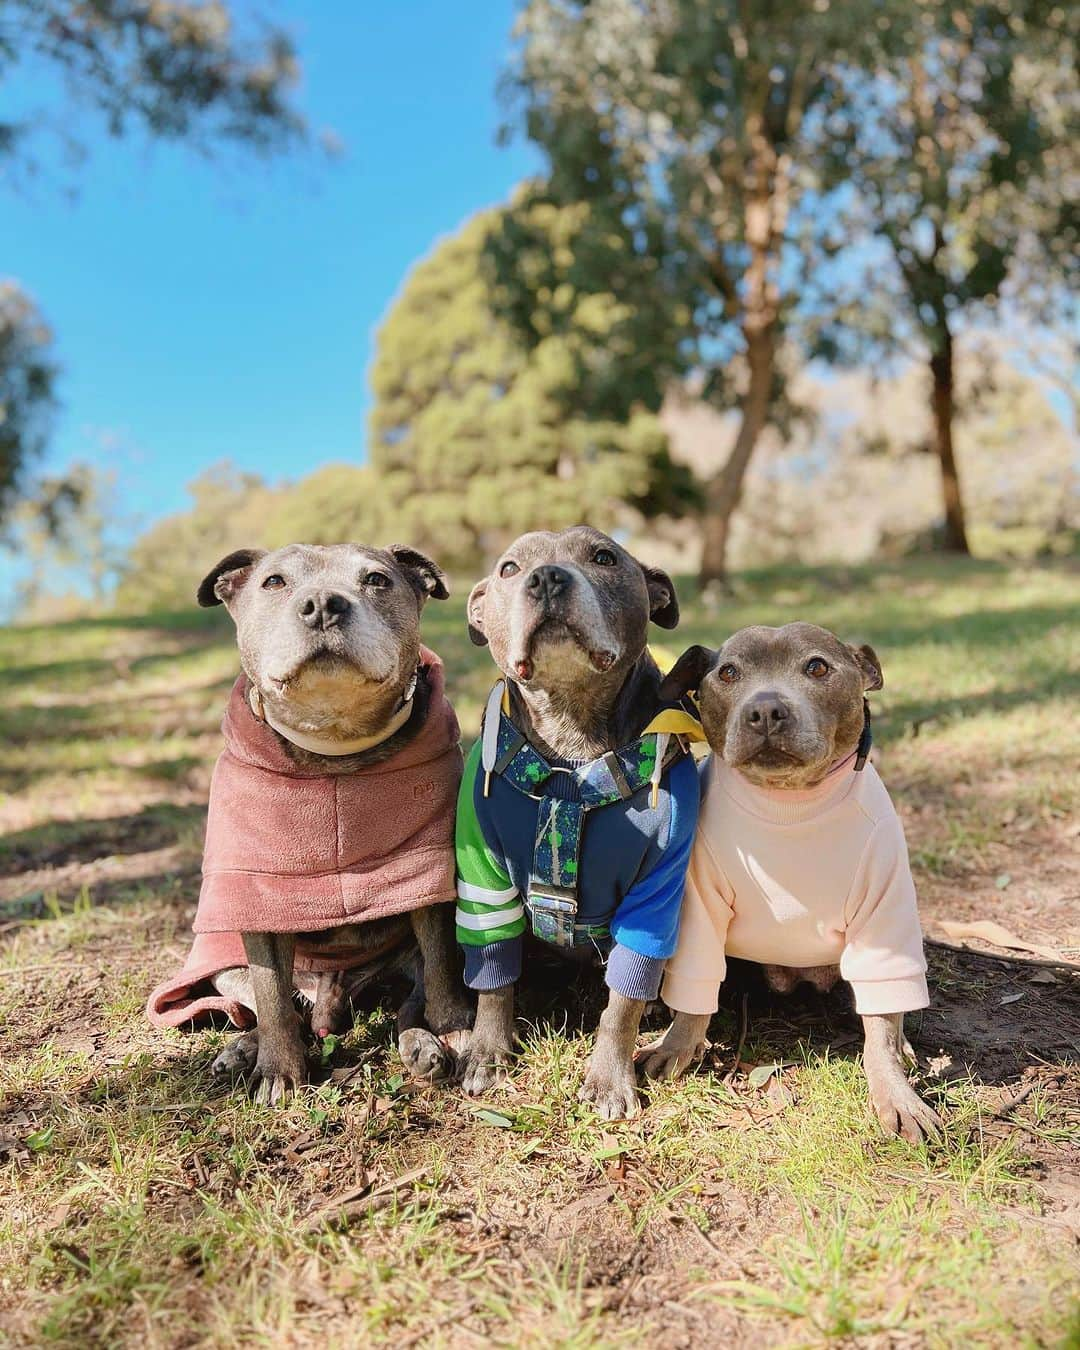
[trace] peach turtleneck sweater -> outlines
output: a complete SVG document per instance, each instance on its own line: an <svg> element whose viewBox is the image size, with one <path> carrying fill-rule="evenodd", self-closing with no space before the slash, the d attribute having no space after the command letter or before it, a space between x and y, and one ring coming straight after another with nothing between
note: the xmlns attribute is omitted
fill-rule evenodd
<svg viewBox="0 0 1080 1350"><path fill-rule="evenodd" d="M699 1014L715 1012L728 956L792 967L839 965L841 974L852 986L859 1014L888 1014L915 1010L928 1004L922 936L902 826L883 783L871 764L854 773L852 756L834 768L822 783L808 789L785 790L756 787L713 753L703 768L701 809L686 885L677 951L668 964L662 992L664 1000L674 1010Z"/></svg>

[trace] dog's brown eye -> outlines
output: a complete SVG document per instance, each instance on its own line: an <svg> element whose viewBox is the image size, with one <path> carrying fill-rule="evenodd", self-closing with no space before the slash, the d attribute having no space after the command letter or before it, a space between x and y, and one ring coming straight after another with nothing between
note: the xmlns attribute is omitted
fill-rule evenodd
<svg viewBox="0 0 1080 1350"><path fill-rule="evenodd" d="M596 550L592 556L592 562L597 565L606 567L615 566L617 563L616 555L609 549L601 548Z"/></svg>
<svg viewBox="0 0 1080 1350"><path fill-rule="evenodd" d="M502 564L499 570L500 577L507 578L514 576L520 572L520 568L516 562L509 560Z"/></svg>
<svg viewBox="0 0 1080 1350"><path fill-rule="evenodd" d="M736 666L730 663L727 663L719 667L718 674L720 679L726 683L733 683L739 679L739 672Z"/></svg>
<svg viewBox="0 0 1080 1350"><path fill-rule="evenodd" d="M273 590L284 588L286 584L285 579L279 574L272 574L266 578L262 584L262 589Z"/></svg>
<svg viewBox="0 0 1080 1350"><path fill-rule="evenodd" d="M804 669L806 674L813 678L820 678L826 675L829 671L829 665L821 658L816 657L810 659L807 663Z"/></svg>
<svg viewBox="0 0 1080 1350"><path fill-rule="evenodd" d="M364 578L364 585L374 588L387 588L391 584L390 579L386 574L378 572L368 572Z"/></svg>

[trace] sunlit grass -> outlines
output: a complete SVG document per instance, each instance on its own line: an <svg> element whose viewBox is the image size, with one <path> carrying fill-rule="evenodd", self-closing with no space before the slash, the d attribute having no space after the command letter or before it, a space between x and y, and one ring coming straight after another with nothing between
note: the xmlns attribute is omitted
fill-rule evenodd
<svg viewBox="0 0 1080 1350"><path fill-rule="evenodd" d="M1022 1132L993 1121L994 1090L964 1074L921 1083L949 1124L944 1143L917 1147L879 1135L855 1052L751 1027L743 1060L786 1063L779 1080L760 1090L729 1068L738 1032L730 1017L713 1027L721 1045L706 1071L645 1089L646 1112L634 1122L604 1126L576 1097L592 1042L580 1012L530 1014L511 1081L482 1103L403 1084L394 1055L391 995L366 1010L314 1073L320 1080L282 1111L268 1111L211 1079L209 1068L227 1033L151 1032L140 1012L148 989L183 956L192 906L207 778L236 656L226 615L195 612L0 632L0 886L8 908L0 932L0 1338L34 1346L598 1346L663 1342L888 1345L1068 1345L1078 1270L1064 1230L1043 1214L1039 1162L1072 1146L1080 1123L1057 1094L1040 1087L1025 1101ZM930 561L881 568L774 569L738 579L735 596L708 613L685 585L684 624L664 644L715 643L741 624L807 617L877 647L887 678L874 717L883 770L907 823L919 883L961 886L1018 832L1056 839L1077 807L1079 580L1069 569ZM474 735L492 670L487 653L470 645L461 618L462 581L449 604L427 607L424 637L443 656L465 736ZM941 965L942 991L995 1015L985 981L966 967ZM406 1176L407 1185L319 1222L310 1217L335 1194Z"/></svg>

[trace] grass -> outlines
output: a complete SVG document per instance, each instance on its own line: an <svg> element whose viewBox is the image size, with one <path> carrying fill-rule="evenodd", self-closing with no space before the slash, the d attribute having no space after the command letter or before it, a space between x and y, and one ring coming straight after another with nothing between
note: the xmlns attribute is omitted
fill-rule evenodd
<svg viewBox="0 0 1080 1350"><path fill-rule="evenodd" d="M193 612L0 631L0 1345L69 1346L592 1346L713 1344L998 1346L1077 1345L1076 1179L1080 1137L1074 1058L1080 1011L1075 978L940 951L933 954L933 1009L910 1028L920 1056L920 1085L949 1122L944 1145L917 1147L880 1137L871 1123L853 1021L838 1000L730 996L713 1026L714 1048L700 1074L650 1088L641 1119L606 1127L575 1100L598 1010L595 991L538 971L523 1000L522 1054L509 1085L483 1103L403 1083L392 1050L394 991L382 991L312 1069L315 1083L283 1111L269 1111L209 1080L223 1031L153 1033L140 1014L147 990L183 957L196 889L202 810L235 656L225 616ZM1080 950L1075 912L1080 580L1069 567L923 562L873 569L777 569L740 578L737 596L714 613L689 600L673 646L713 642L741 624L809 617L878 648L887 678L874 715L882 769L904 816L926 921L993 917L1025 939ZM443 655L466 736L474 734L491 673L487 654L469 645L456 599L425 614L425 639ZM750 1086L747 1065L784 1065L762 1088ZM745 1005L749 1013L741 1068L732 1065ZM1028 1073L1037 1079L1024 1101L1004 1111Z"/></svg>

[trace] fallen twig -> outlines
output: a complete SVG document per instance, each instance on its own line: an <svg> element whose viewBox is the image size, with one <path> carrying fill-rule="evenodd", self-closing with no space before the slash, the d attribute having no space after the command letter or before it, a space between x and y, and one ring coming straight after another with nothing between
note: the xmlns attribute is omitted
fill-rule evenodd
<svg viewBox="0 0 1080 1350"><path fill-rule="evenodd" d="M328 1219L342 1213L351 1213L356 1207L379 1208L381 1203L389 1203L399 1190L403 1189L425 1176L428 1169L422 1166L374 1186L369 1182L361 1186L340 1193L332 1197L306 1216L302 1225L305 1231L318 1226Z"/></svg>
<svg viewBox="0 0 1080 1350"><path fill-rule="evenodd" d="M993 1119L1006 1119L1011 1112L1031 1095L1038 1087L1061 1081L1068 1076L1068 1070L1060 1070L1049 1075L1033 1077L999 1107L993 1114Z"/></svg>
<svg viewBox="0 0 1080 1350"><path fill-rule="evenodd" d="M940 949L983 958L1005 964L1065 971L1080 974L1080 963L1075 963L1065 959L1057 960L1023 957L1008 954L991 952L965 945L947 942L940 939L926 937L924 941L926 945Z"/></svg>

